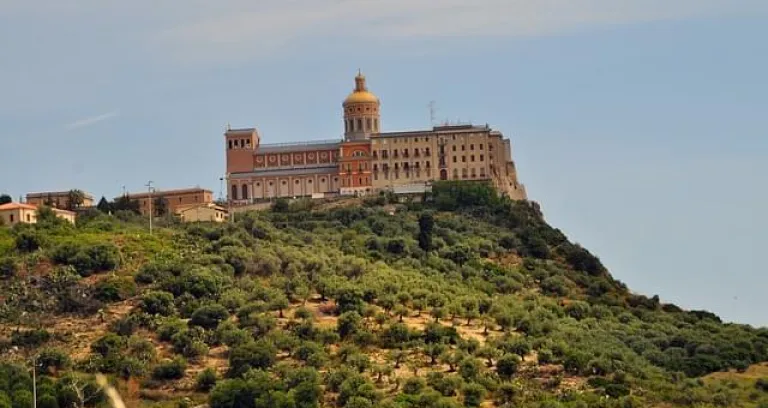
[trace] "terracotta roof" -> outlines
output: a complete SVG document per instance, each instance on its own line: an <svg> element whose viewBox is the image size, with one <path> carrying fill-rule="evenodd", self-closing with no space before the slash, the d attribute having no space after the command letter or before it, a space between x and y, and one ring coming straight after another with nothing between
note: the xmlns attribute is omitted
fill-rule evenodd
<svg viewBox="0 0 768 408"><path fill-rule="evenodd" d="M1 205L0 206L0 211L9 210L16 210L20 209L33 210L37 210L37 206L21 203L9 203Z"/></svg>

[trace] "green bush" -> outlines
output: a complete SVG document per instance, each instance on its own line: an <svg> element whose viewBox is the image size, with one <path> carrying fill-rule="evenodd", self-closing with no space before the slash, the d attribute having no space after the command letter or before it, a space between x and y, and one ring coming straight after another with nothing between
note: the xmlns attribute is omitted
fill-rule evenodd
<svg viewBox="0 0 768 408"><path fill-rule="evenodd" d="M151 315L170 316L175 313L174 298L173 294L171 293L160 291L153 291L145 294L142 298L139 307L146 313Z"/></svg>
<svg viewBox="0 0 768 408"><path fill-rule="evenodd" d="M89 276L96 273L113 270L117 267L120 257L117 247L112 244L96 244L90 246L69 242L55 247L51 255L51 259L57 264L73 266L80 275L84 277Z"/></svg>
<svg viewBox="0 0 768 408"><path fill-rule="evenodd" d="M45 242L43 235L32 229L22 229L21 231L17 232L14 245L17 250L24 253L34 252L44 246Z"/></svg>
<svg viewBox="0 0 768 408"><path fill-rule="evenodd" d="M99 281L94 288L94 296L95 298L105 302L115 302L125 300L135 295L137 290L136 285L130 278L116 277L109 277L109 278Z"/></svg>
<svg viewBox="0 0 768 408"><path fill-rule="evenodd" d="M176 358L171 361L162 363L155 367L152 373L152 378L158 380L171 380L183 378L186 370L186 361L182 358Z"/></svg>
<svg viewBox="0 0 768 408"><path fill-rule="evenodd" d="M33 330L27 330L15 331L11 333L11 344L15 346L36 348L49 341L52 336L46 329L35 329Z"/></svg>
<svg viewBox="0 0 768 408"><path fill-rule="evenodd" d="M18 267L16 262L13 258L7 257L0 257L0 279L7 279L15 276Z"/></svg>
<svg viewBox="0 0 768 408"><path fill-rule="evenodd" d="M68 368L71 364L71 360L69 356L63 352L59 350L47 348L42 350L38 353L37 359L38 367L42 373L49 373L53 374L57 371Z"/></svg>
<svg viewBox="0 0 768 408"><path fill-rule="evenodd" d="M196 380L196 384L195 388L201 392L208 392L213 389L216 385L217 381L217 376L215 370L208 368L199 373Z"/></svg>
<svg viewBox="0 0 768 408"><path fill-rule="evenodd" d="M213 329L217 327L221 321L225 320L229 316L229 312L225 307L218 304L213 304L204 306L198 309L192 314L190 322L191 325L199 326L208 329Z"/></svg>

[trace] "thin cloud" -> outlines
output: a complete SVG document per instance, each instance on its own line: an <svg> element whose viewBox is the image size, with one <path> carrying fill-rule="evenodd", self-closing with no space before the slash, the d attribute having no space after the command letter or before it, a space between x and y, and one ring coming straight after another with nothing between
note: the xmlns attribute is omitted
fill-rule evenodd
<svg viewBox="0 0 768 408"><path fill-rule="evenodd" d="M768 11L768 3L763 0L596 0L447 0L286 0L259 2L232 0L205 14L190 13L168 28L160 31L154 39L166 51L180 58L221 61L259 58L269 53L285 51L287 46L309 40L375 40L392 41L406 39L457 37L511 37L555 35L619 25L654 21L736 15L751 15Z"/></svg>
<svg viewBox="0 0 768 408"><path fill-rule="evenodd" d="M80 119L65 125L65 128L70 129L74 129L86 127L93 125L97 123L105 121L119 116L119 111L113 111L101 115Z"/></svg>

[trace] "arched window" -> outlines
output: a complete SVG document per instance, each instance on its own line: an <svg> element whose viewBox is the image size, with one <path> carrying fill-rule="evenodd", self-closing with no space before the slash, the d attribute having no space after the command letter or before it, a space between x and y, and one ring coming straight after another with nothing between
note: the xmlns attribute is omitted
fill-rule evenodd
<svg viewBox="0 0 768 408"><path fill-rule="evenodd" d="M374 119L374 131L377 132L379 131L379 126L378 119Z"/></svg>
<svg viewBox="0 0 768 408"><path fill-rule="evenodd" d="M372 120L371 118L367 118L366 121L366 130L370 132L371 131L373 130Z"/></svg>
<svg viewBox="0 0 768 408"><path fill-rule="evenodd" d="M232 185L231 190L231 199L233 200L237 200L238 198L238 190L236 185Z"/></svg>
<svg viewBox="0 0 768 408"><path fill-rule="evenodd" d="M361 131L363 128L362 119L357 119L356 126L357 131Z"/></svg>
<svg viewBox="0 0 768 408"><path fill-rule="evenodd" d="M242 199L248 199L248 188L246 184L242 185Z"/></svg>
<svg viewBox="0 0 768 408"><path fill-rule="evenodd" d="M344 122L345 132L349 132L349 125L348 121L345 120Z"/></svg>

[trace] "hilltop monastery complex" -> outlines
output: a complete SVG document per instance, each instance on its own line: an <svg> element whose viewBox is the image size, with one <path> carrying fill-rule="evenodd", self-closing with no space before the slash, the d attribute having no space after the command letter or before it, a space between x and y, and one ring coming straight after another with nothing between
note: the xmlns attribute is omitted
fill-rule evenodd
<svg viewBox="0 0 768 408"><path fill-rule="evenodd" d="M355 78L355 88L342 104L344 139L275 144L262 144L260 136L255 128L237 129L228 128L225 133L227 188L230 203L242 205L276 197L320 197L338 195L362 195L388 190L398 192L418 192L426 190L432 181L439 180L491 181L497 189L513 199L526 199L525 187L518 181L515 165L512 159L510 141L499 132L487 126L459 125L446 125L418 131L382 132L380 99L368 90L365 77L359 73Z"/></svg>

